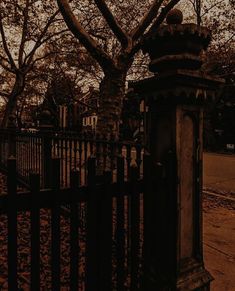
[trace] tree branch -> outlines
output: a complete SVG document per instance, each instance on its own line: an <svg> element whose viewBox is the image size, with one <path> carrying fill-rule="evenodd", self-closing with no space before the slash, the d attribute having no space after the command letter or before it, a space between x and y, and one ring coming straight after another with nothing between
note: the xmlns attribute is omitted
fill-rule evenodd
<svg viewBox="0 0 235 291"><path fill-rule="evenodd" d="M41 46L43 37L44 37L50 26L59 12L59 10L57 10L49 19L42 31L35 44L31 51L27 56L25 59L24 64L30 65L33 59L33 57L37 49Z"/></svg>
<svg viewBox="0 0 235 291"><path fill-rule="evenodd" d="M0 91L0 96L3 97L6 102L6 97L8 99L10 94L3 92Z"/></svg>
<svg viewBox="0 0 235 291"><path fill-rule="evenodd" d="M133 47L129 54L130 57L133 57L141 48L143 44L146 40L148 38L153 34L162 23L164 20L169 11L181 0L171 0L161 11L159 15L156 19L155 21L150 28L140 39Z"/></svg>
<svg viewBox="0 0 235 291"><path fill-rule="evenodd" d="M105 51L100 48L94 39L91 38L80 23L76 18L71 9L67 0L57 0L57 3L60 10L68 27L76 38L80 39L79 40L84 46L94 59L96 59L102 68L106 68L108 66L114 66L114 62L112 60Z"/></svg>
<svg viewBox="0 0 235 291"><path fill-rule="evenodd" d="M24 7L23 14L24 19L23 23L22 32L21 40L19 48L19 54L18 58L19 66L22 66L23 62L24 47L26 40L27 31L28 27L28 22L29 14L28 16L29 6L29 0L26 0L25 9Z"/></svg>
<svg viewBox="0 0 235 291"><path fill-rule="evenodd" d="M4 57L0 55L0 66L5 69L5 70L9 72L14 73L14 70L13 70L5 64L3 63L5 62L10 65L11 65L9 61L9 60Z"/></svg>
<svg viewBox="0 0 235 291"><path fill-rule="evenodd" d="M3 47L5 52L8 57L9 62L13 70L17 70L17 68L10 51L7 44L5 33L3 25L1 11L0 14L0 32L2 39Z"/></svg>
<svg viewBox="0 0 235 291"><path fill-rule="evenodd" d="M57 53L61 53L58 51L52 51L54 52L49 52L42 56L35 59L34 60L30 65L28 68L28 71L38 62L51 56Z"/></svg>
<svg viewBox="0 0 235 291"><path fill-rule="evenodd" d="M56 36L60 35L66 32L69 32L69 29L65 29L63 30L62 30L52 34L53 35L50 35L42 40L39 46L39 47L43 44L47 42L49 40L55 37Z"/></svg>
<svg viewBox="0 0 235 291"><path fill-rule="evenodd" d="M129 42L130 42L130 38L128 36L123 30L117 21L114 17L111 11L107 5L106 6L105 0L94 0L97 6L104 18L107 22L109 26L117 38L120 42L123 48L125 48L127 47Z"/></svg>
<svg viewBox="0 0 235 291"><path fill-rule="evenodd" d="M219 45L219 49L222 49L223 47L227 47L226 46L235 36L235 31L223 44Z"/></svg>
<svg viewBox="0 0 235 291"><path fill-rule="evenodd" d="M154 2L147 13L145 15L142 20L137 27L133 30L131 34L133 39L133 40L137 40L145 31L147 28L151 23L156 16L164 0L155 0Z"/></svg>
<svg viewBox="0 0 235 291"><path fill-rule="evenodd" d="M220 0L222 1L219 1L215 3L212 5L207 9L206 10L201 16L201 18L205 16L208 12L209 11L218 5L224 2L224 0Z"/></svg>
<svg viewBox="0 0 235 291"><path fill-rule="evenodd" d="M154 22L147 33L145 34L145 38L147 38L161 25L168 13L180 0L171 0L161 11L159 15Z"/></svg>

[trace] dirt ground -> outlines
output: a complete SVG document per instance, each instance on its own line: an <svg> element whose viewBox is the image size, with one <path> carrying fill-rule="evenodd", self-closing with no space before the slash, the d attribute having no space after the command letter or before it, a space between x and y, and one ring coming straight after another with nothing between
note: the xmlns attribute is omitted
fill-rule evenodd
<svg viewBox="0 0 235 291"><path fill-rule="evenodd" d="M203 231L204 239L204 261L207 269L215 279L211 285L211 291L235 291L235 202L228 202L225 200L206 195L204 197L204 210L203 214L204 222L204 227Z"/></svg>

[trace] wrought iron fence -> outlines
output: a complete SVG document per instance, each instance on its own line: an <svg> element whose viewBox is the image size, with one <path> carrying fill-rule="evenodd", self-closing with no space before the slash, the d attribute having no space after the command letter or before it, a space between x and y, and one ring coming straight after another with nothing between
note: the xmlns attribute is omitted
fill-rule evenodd
<svg viewBox="0 0 235 291"><path fill-rule="evenodd" d="M41 178L41 185L43 185L42 181L43 175L43 168L42 161L43 163L42 154L42 141L43 137L40 135L32 133L27 134L25 133L17 132L15 136L15 155L17 163L17 172L19 177L28 184L29 180L29 176L31 172L39 173Z"/></svg>
<svg viewBox="0 0 235 291"><path fill-rule="evenodd" d="M10 140L10 131L2 130L0 132L0 161L1 167L4 171L5 168L6 170L7 160L10 155L10 150L9 145L11 141Z"/></svg>
<svg viewBox="0 0 235 291"><path fill-rule="evenodd" d="M143 163L142 163L144 151L142 144L132 142L116 141L112 137L108 139L104 136L95 137L87 135L79 135L63 132L40 132L30 133L14 131L6 131L0 130L0 156L1 168L6 168L6 159L11 155L15 156L17 161L17 169L18 177L25 185L29 184L29 172L40 173L40 182L41 188L45 188L49 187L50 175L53 175L50 166L52 157L56 157L60 158L60 183L61 187L70 187L69 177L72 169L78 169L80 174L79 181L81 185L87 184L88 157L96 157L98 171L105 169L111 170L114 181L117 176L117 158L120 156L124 157L125 175L126 181L130 174L130 167L132 163L136 164L138 171L138 175L141 176L143 172Z"/></svg>
<svg viewBox="0 0 235 291"><path fill-rule="evenodd" d="M1 258L8 257L0 261L1 272L0 277L2 283L1 290L29 290L59 290L63 287L67 290L91 291L104 290L140 290L142 279L143 255L143 241L144 237L143 224L143 202L144 198L143 181L139 177L139 170L136 164L130 165L128 181L125 181L125 158L118 155L116 167L117 173L115 180L111 170L105 170L100 181L96 176L97 159L91 157L87 158L87 186L79 185L80 175L79 170L71 170L70 175L70 189L60 188L60 160L52 157L51 170L53 174L51 178L51 189L40 190L40 175L31 173L29 177L30 185L30 192L16 193L17 174L16 161L13 157L8 160L8 194L0 197L0 214L1 218L0 237L8 234L8 239L3 240L0 246ZM70 204L70 211L64 213L61 206ZM21 242L26 246L22 250ZM20 223L20 216L25 215Z"/></svg>

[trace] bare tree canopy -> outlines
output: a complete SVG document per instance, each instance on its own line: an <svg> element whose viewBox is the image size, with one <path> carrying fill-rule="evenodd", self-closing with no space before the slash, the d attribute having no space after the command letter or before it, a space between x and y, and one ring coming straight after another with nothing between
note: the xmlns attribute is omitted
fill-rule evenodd
<svg viewBox="0 0 235 291"><path fill-rule="evenodd" d="M7 89L0 90L0 96L4 97L7 102L4 116L2 122L3 127L7 126L9 115L15 113L18 98L24 90L25 84L25 79L27 75L34 67L37 63L49 56L52 52L43 53L43 46L61 36L61 34L67 30L63 25L56 6L44 0L39 1L29 0L14 1L2 0L0 4L0 60L1 74L6 76L7 74L11 76L11 81Z"/></svg>
<svg viewBox="0 0 235 291"><path fill-rule="evenodd" d="M16 112L17 100L30 99L35 92L44 94L48 83L55 71L68 74L78 86L89 86L89 84L100 84L100 91L101 95L98 124L98 131L108 133L118 134L123 98L125 94L126 79L136 78L138 73L141 78L148 72L147 59L141 55L140 49L146 38L150 37L163 21L169 10L173 8L178 2L182 3L186 20L208 26L212 29L214 41L212 42L211 51L212 60L221 60L222 54L227 63L232 64L231 60L234 56L234 21L226 21L226 17L232 20L234 1L228 0L223 1L183 0L133 0L127 1L105 0L92 0L76 1L62 0L52 1L42 0L38 1L30 0L2 0L0 4L0 79L1 83L0 96L6 102L6 108L2 126L7 126L9 115ZM38 89L32 83L32 82L39 83ZM192 18L193 13L196 17Z"/></svg>
<svg viewBox="0 0 235 291"><path fill-rule="evenodd" d="M100 91L101 95L99 116L98 123L98 131L118 135L120 114L121 115L122 102L125 92L125 84L127 73L133 62L135 54L140 50L144 40L154 32L164 20L167 14L180 0L174 0L166 1L162 0L148 1L114 1L112 0L108 1L102 0L86 1L87 5L82 1L57 0L58 6L68 27L76 38L81 42L94 59L98 62L104 73L104 77L100 85ZM91 16L95 15L86 26L82 25L84 12Z"/></svg>

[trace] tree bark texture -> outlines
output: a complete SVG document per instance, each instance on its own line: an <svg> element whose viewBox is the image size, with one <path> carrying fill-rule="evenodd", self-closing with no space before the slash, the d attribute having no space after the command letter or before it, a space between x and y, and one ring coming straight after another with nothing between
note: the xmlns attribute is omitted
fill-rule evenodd
<svg viewBox="0 0 235 291"><path fill-rule="evenodd" d="M97 126L97 133L101 134L105 134L109 136L112 135L116 138L118 138L119 130L119 126L122 108L123 100L125 93L125 82L126 78L127 70L111 70L106 72L105 73L104 77L101 82L100 87L100 99L98 119Z"/></svg>
<svg viewBox="0 0 235 291"><path fill-rule="evenodd" d="M1 127L4 128L8 127L9 122L9 118L11 115L15 115L16 111L17 102L18 98L23 91L25 86L25 78L23 74L17 74L16 76L14 85L12 90L9 96L8 102L7 102L3 118L1 123Z"/></svg>

